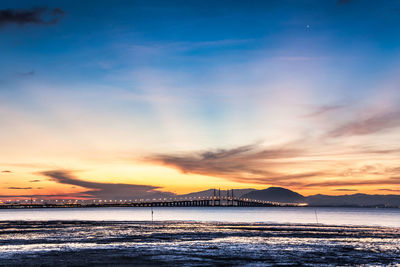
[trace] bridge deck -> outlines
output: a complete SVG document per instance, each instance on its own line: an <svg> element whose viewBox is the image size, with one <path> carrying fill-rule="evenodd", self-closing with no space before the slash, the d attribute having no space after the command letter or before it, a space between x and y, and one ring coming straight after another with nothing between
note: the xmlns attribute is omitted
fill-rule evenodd
<svg viewBox="0 0 400 267"><path fill-rule="evenodd" d="M0 205L0 208L18 208L27 207L35 208L44 207L48 208L55 207L222 207L262 207L285 206L303 206L306 204L296 203L282 203L249 199L224 197L207 197L203 198L199 197L189 197L185 198L175 198L153 199L116 200L94 200L90 201L72 200L55 203L32 202L5 204Z"/></svg>

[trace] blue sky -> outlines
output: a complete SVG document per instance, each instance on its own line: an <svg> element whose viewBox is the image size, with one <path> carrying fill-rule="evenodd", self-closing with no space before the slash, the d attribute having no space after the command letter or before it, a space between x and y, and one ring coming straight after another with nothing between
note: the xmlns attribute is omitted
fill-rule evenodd
<svg viewBox="0 0 400 267"><path fill-rule="evenodd" d="M397 85L400 36L400 2L370 0L232 1L34 1L1 1L0 10L14 14L11 18L0 13L0 122L3 126L0 144L5 152L0 161L5 170L12 169L18 185L26 189L26 178L60 169L70 173L80 172L80 179L157 186L167 191L176 190L182 192L209 187L217 183L227 187L264 187L270 185L283 185L307 192L335 190L344 186L353 186L351 190L374 192L387 187L387 182L355 185L345 185L342 175L352 168L355 179L368 181L393 175L381 170L378 178L364 171L370 166L380 170L395 169L391 153L370 162L371 156L360 157L354 147L395 151L397 139L399 89ZM228 162L209 162L215 169L201 168L203 151L230 151L250 144L253 151L291 147L304 150L314 148L313 156L305 152L299 155L295 167L291 157L275 159L283 164L278 166L271 163L269 158L256 158L266 164L254 166L260 173L241 168L234 173L220 171ZM61 184L44 179L43 190L51 187L63 192ZM299 180L291 183L280 178L297 175ZM319 163L312 167L309 162L332 162L326 168ZM338 174L330 170L338 167L344 170ZM191 162L190 167L181 163L184 158ZM351 159L345 157L350 149L353 153ZM264 176L254 179L256 172ZM29 11L36 21L29 20ZM14 192L5 189L5 196Z"/></svg>
<svg viewBox="0 0 400 267"><path fill-rule="evenodd" d="M2 27L3 36L7 41L2 43L2 48L6 53L2 68L13 66L16 71L38 69L62 78L66 76L92 81L93 76L105 82L112 82L105 79L110 70L119 71L135 68L173 69L194 74L208 74L214 67L247 62L263 57L267 58L282 57L311 57L325 59L337 59L331 63L338 72L340 68L360 67L362 71L374 74L393 60L393 53L397 53L398 33L398 6L395 1L352 1L341 5L334 1L222 1L217 4L211 1L114 1L112 5L107 1L87 1L79 5L73 2L61 1L36 1L34 6L44 6L49 7L60 6L65 13L56 25L41 26L33 25L18 26L14 25ZM30 1L2 1L2 8L32 8ZM365 63L376 62L367 69Z"/></svg>

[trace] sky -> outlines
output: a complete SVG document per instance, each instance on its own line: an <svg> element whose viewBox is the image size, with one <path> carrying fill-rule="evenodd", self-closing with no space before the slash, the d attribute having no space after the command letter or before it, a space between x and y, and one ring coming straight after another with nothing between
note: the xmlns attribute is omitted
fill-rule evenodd
<svg viewBox="0 0 400 267"><path fill-rule="evenodd" d="M246 1L226 0L66 1L47 1L1 0L0 7L0 198L125 198L180 194L212 188L249 188L262 189L271 186L282 186L306 195L321 194L335 195L361 193L376 194L400 194L400 0L250 0Z"/></svg>

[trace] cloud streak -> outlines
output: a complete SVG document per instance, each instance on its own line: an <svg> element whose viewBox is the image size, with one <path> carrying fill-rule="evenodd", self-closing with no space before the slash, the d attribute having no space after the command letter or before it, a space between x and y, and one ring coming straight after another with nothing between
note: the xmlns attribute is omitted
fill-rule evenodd
<svg viewBox="0 0 400 267"><path fill-rule="evenodd" d="M338 187L351 186L386 185L398 184L398 170L394 168L389 168L379 165L363 165L359 167L351 167L352 163L345 160L332 161L332 153L318 153L310 148L302 148L296 143L289 146L285 146L266 149L257 144L248 145L230 149L221 149L181 154L158 154L148 156L145 160L155 164L159 164L177 169L183 173L190 173L222 178L233 182L255 184L294 187L304 189L308 188L329 187L336 191L347 191L355 189L337 189ZM337 153L338 157L357 155L358 151L353 151L351 155ZM349 181L349 177L355 178Z"/></svg>
<svg viewBox="0 0 400 267"><path fill-rule="evenodd" d="M221 149L199 152L188 154L162 154L149 156L144 160L176 168L185 173L193 173L206 175L227 176L234 176L239 175L251 177L264 176L271 176L275 173L265 170L266 166L274 164L266 160L295 158L304 152L300 149L289 148L261 149L258 145L254 144L230 149Z"/></svg>
<svg viewBox="0 0 400 267"><path fill-rule="evenodd" d="M378 191L382 191L393 192L400 192L400 189L393 189L385 188L381 188L379 189L378 190Z"/></svg>
<svg viewBox="0 0 400 267"><path fill-rule="evenodd" d="M319 107L312 112L304 116L305 117L314 117L326 114L326 113L340 109L344 107L343 105L322 105L324 106Z"/></svg>
<svg viewBox="0 0 400 267"><path fill-rule="evenodd" d="M305 180L315 177L322 177L328 174L322 171L294 172L296 173L276 171L274 169L288 169L287 166L294 163L294 159L304 156L308 152L304 149L291 147L282 147L266 149L256 144L250 145L229 149L221 149L183 154L175 154L151 155L144 160L156 164L160 164L177 169L183 173L190 173L223 178L234 182L286 186L299 185L303 184Z"/></svg>
<svg viewBox="0 0 400 267"><path fill-rule="evenodd" d="M35 75L35 71L33 70L26 72L18 72L17 75L21 77L26 77L33 76Z"/></svg>
<svg viewBox="0 0 400 267"><path fill-rule="evenodd" d="M355 136L374 134L382 131L391 129L396 128L400 126L400 111L393 111L380 114L376 114L376 115L351 121L336 128L329 132L328 132L327 136L332 137Z"/></svg>
<svg viewBox="0 0 400 267"><path fill-rule="evenodd" d="M141 198L153 198L164 197L174 195L171 193L169 193L158 191L159 187L144 185L139 185L116 183L112 183L90 182L81 180L73 176L70 171L62 170L54 170L50 171L47 171L39 173L49 178L53 181L62 184L73 185L85 188L90 190L78 193L79 195L88 197L89 198L100 198L113 199L120 198L124 199Z"/></svg>
<svg viewBox="0 0 400 267"><path fill-rule="evenodd" d="M373 179L375 180L369 179L357 180L347 181L339 180L325 181L313 183L306 184L303 186L312 187L318 187L339 186L352 186L373 185L396 185L400 182L400 178L398 177L389 177L391 178L379 179Z"/></svg>
<svg viewBox="0 0 400 267"><path fill-rule="evenodd" d="M41 8L21 9L6 9L0 10L0 26L9 25L13 25L11 24L22 26L30 24L43 25L49 25L56 24L64 13L63 9L57 8L50 10L46 7L39 7Z"/></svg>
<svg viewBox="0 0 400 267"><path fill-rule="evenodd" d="M354 192L359 190L355 189L343 189L339 188L341 189L335 189L332 191L345 192Z"/></svg>

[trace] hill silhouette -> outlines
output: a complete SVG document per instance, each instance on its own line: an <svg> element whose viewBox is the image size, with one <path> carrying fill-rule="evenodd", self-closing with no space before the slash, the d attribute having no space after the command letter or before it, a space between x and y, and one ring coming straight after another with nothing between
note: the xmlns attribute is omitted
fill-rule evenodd
<svg viewBox="0 0 400 267"><path fill-rule="evenodd" d="M343 195L337 196L323 195L320 194L307 197L307 203L312 206L361 206L368 207L372 206L391 207L400 207L400 195L375 195L361 194Z"/></svg>
<svg viewBox="0 0 400 267"><path fill-rule="evenodd" d="M303 202L305 201L305 197L300 194L285 188L279 187L269 187L269 188L261 190L255 190L246 194L242 195L242 198L245 198L261 200L274 202L291 203L296 203Z"/></svg>
<svg viewBox="0 0 400 267"><path fill-rule="evenodd" d="M279 187L271 187L261 190L255 190L243 195L242 198L247 198L251 199L285 203L306 203L312 206L317 206L338 207L342 206L365 207L400 207L400 195L372 195L366 194L338 195L328 195L318 194L305 197L300 194L285 188Z"/></svg>

